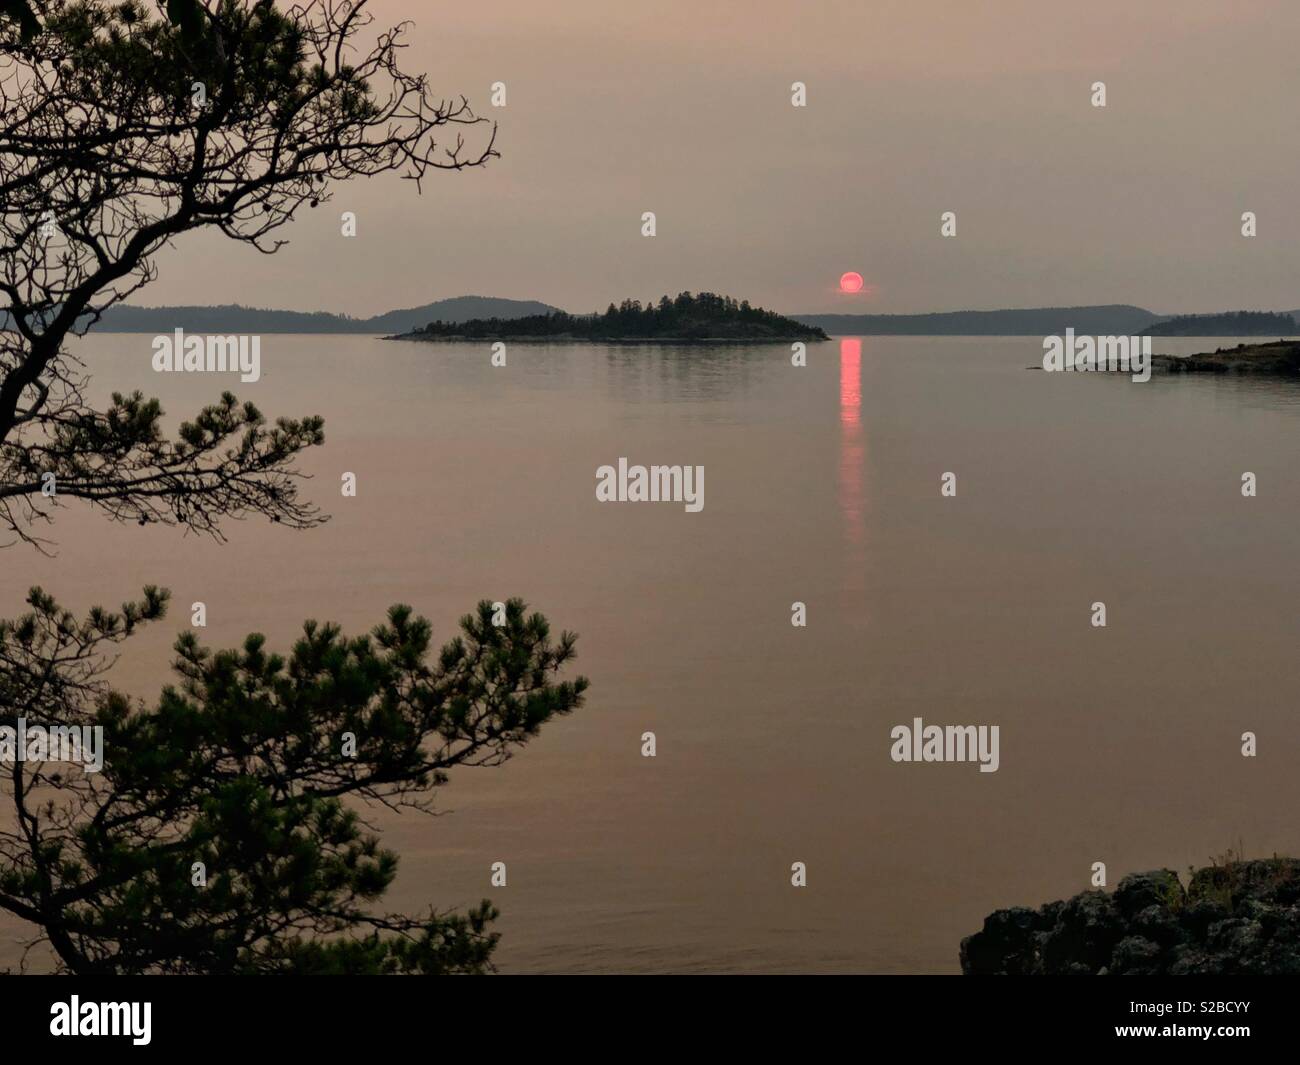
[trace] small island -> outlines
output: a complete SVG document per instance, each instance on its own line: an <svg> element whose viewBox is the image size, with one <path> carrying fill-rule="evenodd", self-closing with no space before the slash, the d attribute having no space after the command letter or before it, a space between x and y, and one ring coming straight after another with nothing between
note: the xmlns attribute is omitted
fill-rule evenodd
<svg viewBox="0 0 1300 1065"><path fill-rule="evenodd" d="M454 322L435 321L415 330L385 339L431 341L489 340L578 342L681 343L827 341L831 338L822 330L733 298L709 293L683 292L673 299L665 295L656 303L644 305L638 300L624 300L618 307L611 303L603 314L573 315L560 311L509 319L493 318Z"/></svg>
<svg viewBox="0 0 1300 1065"><path fill-rule="evenodd" d="M1157 354L1152 356L1152 369L1170 373L1194 372L1217 373L1254 373L1284 376L1300 376L1300 340L1279 340L1260 344L1240 344L1233 348L1221 348L1212 353L1202 353L1184 356Z"/></svg>

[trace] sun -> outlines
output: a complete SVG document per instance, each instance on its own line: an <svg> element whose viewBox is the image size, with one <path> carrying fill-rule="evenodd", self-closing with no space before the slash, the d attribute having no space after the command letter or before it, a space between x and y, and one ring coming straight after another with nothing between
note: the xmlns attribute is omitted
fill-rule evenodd
<svg viewBox="0 0 1300 1065"><path fill-rule="evenodd" d="M843 274L840 279L840 291L846 293L856 293L862 291L865 282L859 273L850 271Z"/></svg>

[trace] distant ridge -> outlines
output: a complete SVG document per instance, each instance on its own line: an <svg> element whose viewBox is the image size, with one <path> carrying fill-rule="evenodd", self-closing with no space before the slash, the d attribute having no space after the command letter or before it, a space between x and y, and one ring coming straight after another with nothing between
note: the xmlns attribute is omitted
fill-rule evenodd
<svg viewBox="0 0 1300 1065"><path fill-rule="evenodd" d="M461 296L363 318L322 311L308 312L247 307L242 305L141 307L127 305L111 308L94 330L101 332L165 333L179 327L192 332L337 333L385 336L408 333L437 321L454 324L495 319L504 321L563 313L561 309L538 301L476 296ZM1194 319L1203 318L1204 335L1225 335L1227 315L1161 315L1137 306L1120 304L902 314L799 314L788 316L792 321L836 335L905 335L1036 336L1061 335L1068 327L1083 335L1180 335ZM1277 313L1300 321L1300 309ZM0 328L6 325L7 314L0 309Z"/></svg>
<svg viewBox="0 0 1300 1065"><path fill-rule="evenodd" d="M364 319L326 312L303 312L245 307L241 305L146 307L120 305L110 309L92 331L168 333L178 327L193 332L324 333L357 333L383 335L412 330L433 320L459 322L479 318L511 319L554 312L558 309L540 302L477 296L464 296L440 300L418 307L391 311Z"/></svg>
<svg viewBox="0 0 1300 1065"><path fill-rule="evenodd" d="M907 315L861 315L833 314L793 315L795 320L833 334L850 335L1062 335L1067 327L1085 335L1131 335L1139 333L1166 317L1133 305L1098 305L1090 306L947 312Z"/></svg>
<svg viewBox="0 0 1300 1065"><path fill-rule="evenodd" d="M1238 311L1216 314L1179 316L1158 322L1143 332L1150 336L1189 336L1222 337L1259 336L1295 337L1297 330L1295 315L1266 312Z"/></svg>

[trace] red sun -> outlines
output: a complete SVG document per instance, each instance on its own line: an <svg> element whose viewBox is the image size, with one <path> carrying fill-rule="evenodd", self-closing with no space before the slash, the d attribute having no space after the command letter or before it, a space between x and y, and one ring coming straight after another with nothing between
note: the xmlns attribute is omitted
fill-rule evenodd
<svg viewBox="0 0 1300 1065"><path fill-rule="evenodd" d="M847 293L856 293L862 291L865 282L859 273L850 271L843 274L840 279L840 291Z"/></svg>

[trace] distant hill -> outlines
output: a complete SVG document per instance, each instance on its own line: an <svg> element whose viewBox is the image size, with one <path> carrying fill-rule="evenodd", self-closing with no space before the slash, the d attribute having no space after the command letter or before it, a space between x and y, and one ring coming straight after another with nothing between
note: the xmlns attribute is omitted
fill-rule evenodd
<svg viewBox="0 0 1300 1065"><path fill-rule="evenodd" d="M909 335L1036 336L1061 335L1067 327L1082 335L1116 335L1295 336L1300 329L1300 310L1279 313L1253 312L1176 316L1160 315L1133 305L1091 305L1087 306L943 312L907 315L887 314L811 314L782 317L786 329L806 328L841 335ZM353 333L385 336L411 333L433 323L456 325L566 315L561 309L536 301L474 296L461 296L363 318L321 311L311 312L256 308L239 305L139 307L122 305L109 310L95 331L161 333L180 327L192 332L247 333ZM7 318L0 310L0 329Z"/></svg>
<svg viewBox="0 0 1300 1065"><path fill-rule="evenodd" d="M365 320L367 330L388 334L408 331L434 320L457 322L486 318L517 319L535 315L559 312L559 308L536 301L526 301L475 296L464 296L444 300L411 309L391 311Z"/></svg>
<svg viewBox="0 0 1300 1065"><path fill-rule="evenodd" d="M508 320L497 318L460 322L434 321L403 335L399 339L434 341L439 340L483 339L685 342L716 340L764 341L787 340L829 340L824 331L734 298L715 294L682 292L675 298L666 297L643 307L639 300L626 300L617 307L611 303L603 314L572 315L562 311Z"/></svg>
<svg viewBox="0 0 1300 1065"><path fill-rule="evenodd" d="M163 333L179 327L191 332L308 333L358 333L382 335L411 330L437 319L454 322L486 317L509 319L554 312L557 308L538 302L475 296L464 296L436 301L419 307L393 311L367 318L358 318L326 312L303 312L255 308L238 305L154 307L117 306L109 310L93 331Z"/></svg>
<svg viewBox="0 0 1300 1065"><path fill-rule="evenodd" d="M1067 327L1085 335L1135 335L1164 318L1142 308L1129 305L1092 306L946 312L909 315L848 315L842 314L796 315L794 320L823 329L832 334L869 335L1062 335Z"/></svg>
<svg viewBox="0 0 1300 1065"><path fill-rule="evenodd" d="M1270 336L1283 337L1296 335L1296 322L1293 315L1267 312L1236 311L1218 314L1178 316L1158 322L1143 332L1148 336L1224 336L1228 337L1245 336Z"/></svg>

